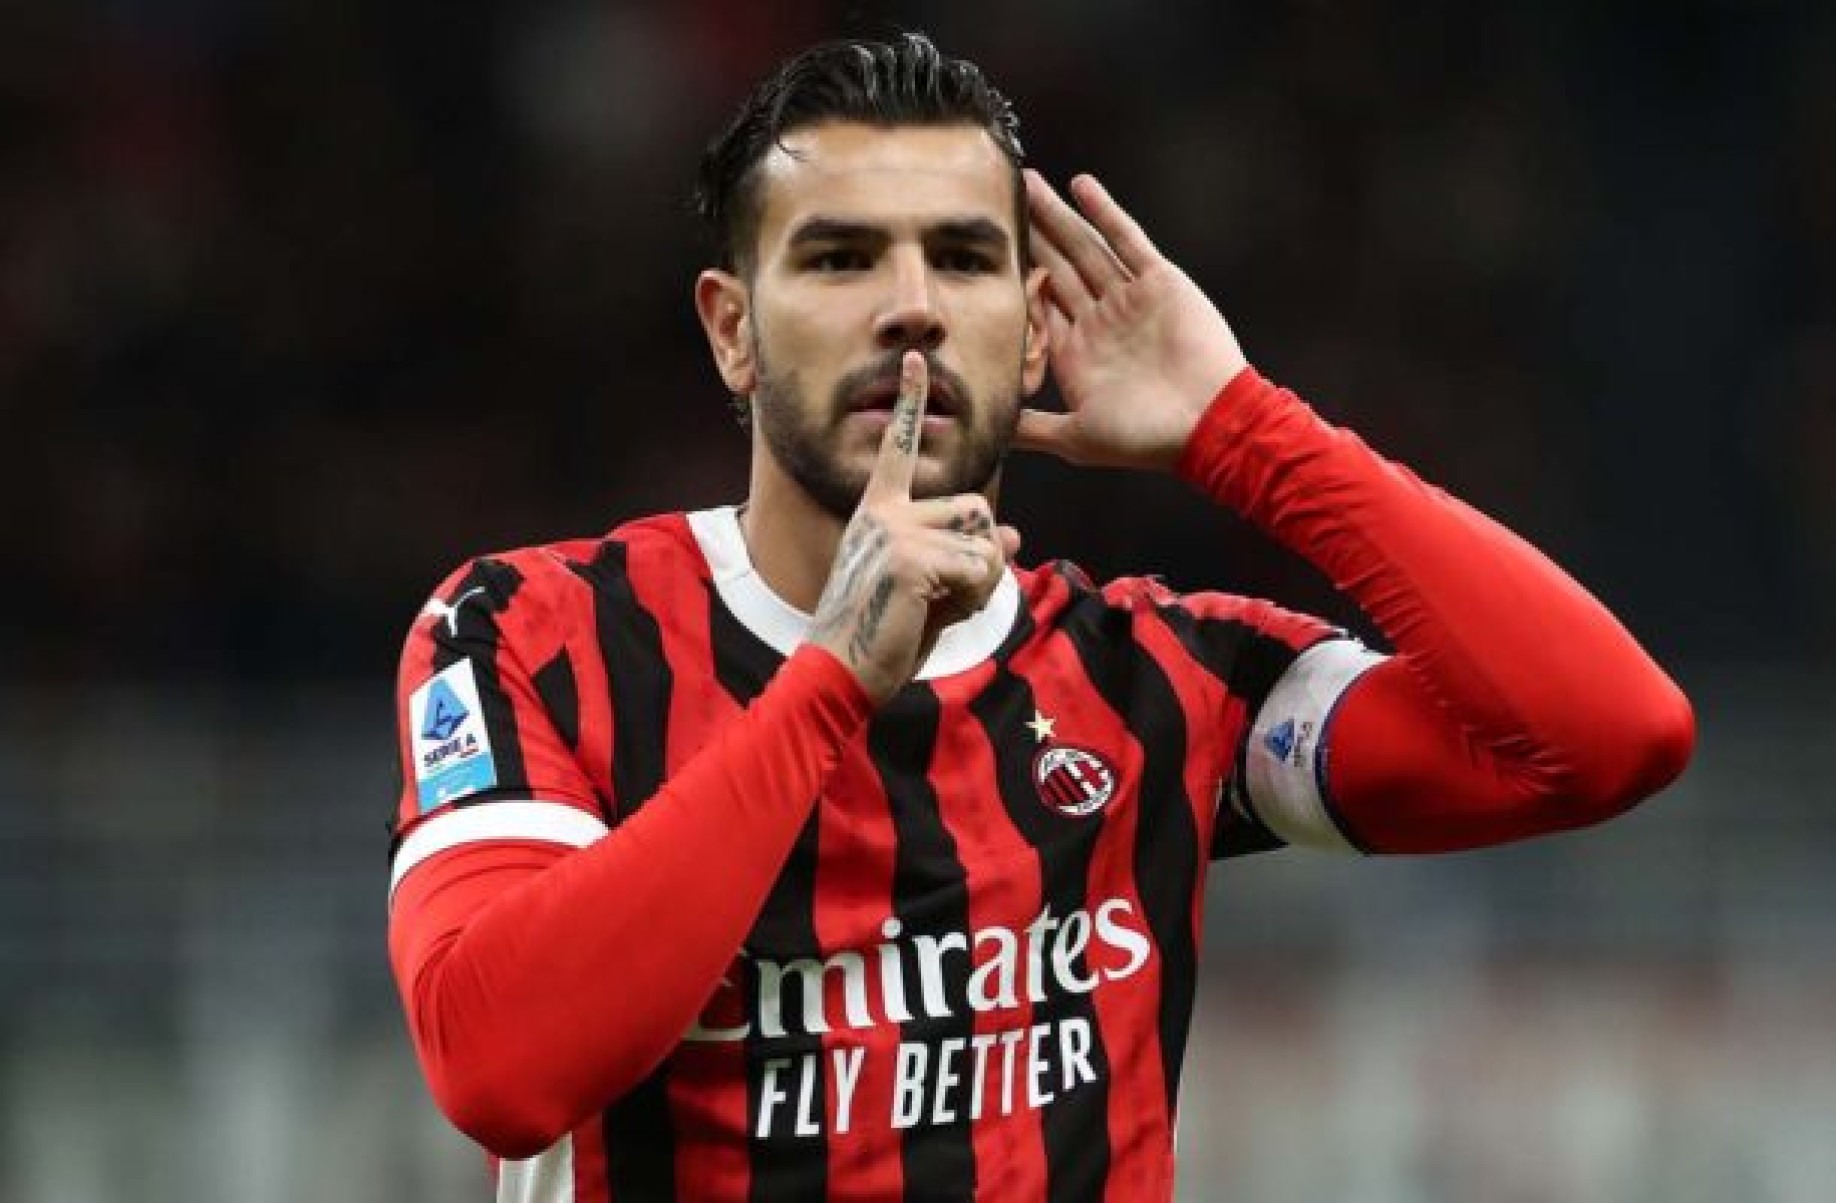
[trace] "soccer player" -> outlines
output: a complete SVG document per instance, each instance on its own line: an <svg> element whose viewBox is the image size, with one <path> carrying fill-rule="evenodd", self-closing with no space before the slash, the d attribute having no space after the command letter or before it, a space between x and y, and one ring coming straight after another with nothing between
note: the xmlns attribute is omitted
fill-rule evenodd
<svg viewBox="0 0 1836 1203"><path fill-rule="evenodd" d="M496 1157L499 1199L1169 1199L1175 1120L1209 861L1289 844L1368 853L1458 850L1599 822L1663 787L1685 766L1694 738L1688 702L1605 609L1528 543L1379 455L1255 371L1216 308L1091 177L1073 179L1070 204L1022 163L1012 110L975 67L910 36L816 47L780 67L705 155L699 199L723 250L693 292L719 374L751 418L751 482L743 505L634 520L605 535L478 558L444 581L410 631L399 677L403 770L391 880L390 953L418 1056L443 1111ZM1069 564L1018 565L1019 535L994 517L1002 460L1013 445L1088 463L1177 473L1314 563L1370 614L1394 650L1380 655L1319 620L1224 592L1175 593L1149 577L1094 583ZM1067 412L1023 407L1052 372Z"/></svg>

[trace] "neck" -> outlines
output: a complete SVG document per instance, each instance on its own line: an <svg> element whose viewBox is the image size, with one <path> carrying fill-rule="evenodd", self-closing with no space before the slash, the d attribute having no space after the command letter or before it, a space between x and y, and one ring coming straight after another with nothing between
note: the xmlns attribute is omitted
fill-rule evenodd
<svg viewBox="0 0 1836 1203"><path fill-rule="evenodd" d="M779 469L768 454L754 454L747 502L739 520L753 567L767 586L786 603L807 614L814 612L837 551L845 523L816 504L805 491Z"/></svg>
<svg viewBox="0 0 1836 1203"><path fill-rule="evenodd" d="M754 571L778 598L806 614L813 614L829 575L846 524L816 503L762 448L755 447L751 467L748 497L740 515L740 527ZM1000 473L983 491L992 506L998 497Z"/></svg>

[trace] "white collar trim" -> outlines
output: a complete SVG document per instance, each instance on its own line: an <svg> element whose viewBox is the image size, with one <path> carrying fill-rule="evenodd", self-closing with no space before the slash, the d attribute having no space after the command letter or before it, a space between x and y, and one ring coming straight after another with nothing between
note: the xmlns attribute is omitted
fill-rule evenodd
<svg viewBox="0 0 1836 1203"><path fill-rule="evenodd" d="M742 625L781 655L788 656L805 640L811 617L790 605L770 589L753 567L734 505L687 513L688 524L712 572L713 581L721 599ZM986 605L978 612L946 628L915 677L926 680L964 672L992 656L1012 629L1019 610L1019 588L1011 569L1006 569Z"/></svg>

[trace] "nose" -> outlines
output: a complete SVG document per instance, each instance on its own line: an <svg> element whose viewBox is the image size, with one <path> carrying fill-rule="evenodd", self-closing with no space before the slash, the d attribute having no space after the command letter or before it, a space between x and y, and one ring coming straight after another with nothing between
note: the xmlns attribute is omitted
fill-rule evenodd
<svg viewBox="0 0 1836 1203"><path fill-rule="evenodd" d="M921 250L900 248L891 258L891 288L882 311L875 321L876 340L882 348L934 350L943 342L946 332L942 314L937 304L930 267Z"/></svg>

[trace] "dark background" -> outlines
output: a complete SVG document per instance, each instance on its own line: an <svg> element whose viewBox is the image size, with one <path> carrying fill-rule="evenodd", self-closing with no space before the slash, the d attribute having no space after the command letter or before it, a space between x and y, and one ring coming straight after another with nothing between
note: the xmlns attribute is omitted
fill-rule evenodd
<svg viewBox="0 0 1836 1203"><path fill-rule="evenodd" d="M1228 871L1219 884L1184 1128L1189 1198L1460 1199L1503 1181L1512 1199L1823 1199L1836 1162L1804 1117L1836 1113L1836 826L1827 774L1836 645L1836 8L1808 3L1162 4L500 3L97 0L0 8L0 510L7 554L0 620L0 1191L10 1198L323 1198L486 1197L471 1154L443 1131L418 1089L382 960L383 829L393 792L389 682L401 637L431 585L466 555L740 498L747 454L695 325L689 286L705 252L685 202L699 148L779 56L821 36L916 27L982 64L1020 107L1029 159L1055 180L1094 169L1229 316L1255 363L1385 450L1534 539L1612 606L1698 700L1703 749L1683 785L1605 832L1474 857L1364 865L1293 855ZM1267 596L1359 623L1308 568L1177 484L1016 459L1002 501L1030 556Z"/></svg>

